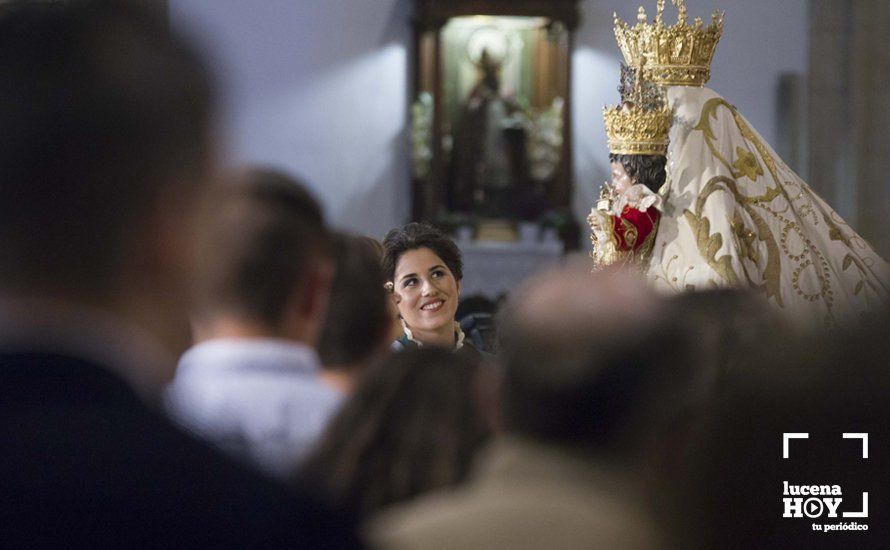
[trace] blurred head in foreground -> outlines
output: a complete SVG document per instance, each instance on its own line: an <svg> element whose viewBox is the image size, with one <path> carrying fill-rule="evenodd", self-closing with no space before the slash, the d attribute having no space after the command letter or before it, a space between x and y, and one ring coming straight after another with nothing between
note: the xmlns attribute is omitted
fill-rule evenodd
<svg viewBox="0 0 890 550"><path fill-rule="evenodd" d="M191 237L198 199L212 171L215 153L211 134L212 94L207 72L191 50L169 31L165 23L122 3L102 2L56 3L18 3L0 8L0 290L7 296L80 304L111 311L153 333L171 347L182 350L189 337L186 309L194 243Z"/></svg>
<svg viewBox="0 0 890 550"><path fill-rule="evenodd" d="M384 287L384 278L380 263L380 245L374 239L343 233L338 233L333 236L332 248L335 259L335 275L318 349L323 369L322 378L341 390L349 390L357 378L364 373L369 364L388 350L392 340L393 317L389 297Z"/></svg>
<svg viewBox="0 0 890 550"><path fill-rule="evenodd" d="M689 379L688 358L688 338L682 330L667 322L665 304L650 292L634 272L614 269L591 275L586 269L564 268L536 278L514 294L500 318L500 360L503 366L504 429L514 435L548 444L583 450L607 459L620 459L624 463L640 456L675 408L683 404L685 387Z"/></svg>
<svg viewBox="0 0 890 550"><path fill-rule="evenodd" d="M731 371L745 368L749 362L751 349L769 345L770 341L782 339L791 331L779 314L762 296L750 290L722 288L704 291L683 293L673 298L670 305L675 311L674 318L679 322L686 324L695 335L698 351L703 362L703 368L710 373L715 381Z"/></svg>
<svg viewBox="0 0 890 550"><path fill-rule="evenodd" d="M198 312L195 321L197 339L273 337L302 342L314 348L317 344L333 275L329 237L319 205L302 184L283 174L269 169L253 168L239 173L230 185L219 191L210 203L207 214L207 230L202 241Z"/></svg>
<svg viewBox="0 0 890 550"><path fill-rule="evenodd" d="M385 507L437 489L447 488L464 480L469 472L472 460L492 432L483 409L485 374L481 364L472 358L437 347L408 348L391 356L368 371L350 399L330 424L329 429L303 471L308 480L319 483L337 504L355 509L366 515Z"/></svg>
<svg viewBox="0 0 890 550"><path fill-rule="evenodd" d="M770 340L766 345L751 347L744 367L726 372L706 426L692 447L693 459L687 471L677 479L683 500L674 501L672 522L676 548L877 548L886 543L886 531L878 527L887 462L881 450L888 447L887 427L890 417L886 388L890 387L890 371L886 368L890 345L885 331L890 318L886 312L855 330ZM802 494L798 486L837 487L839 494ZM784 433L806 433L807 437L788 440L788 457L784 459ZM840 499L833 518L822 499ZM863 493L869 493L867 517L845 515L862 511L865 506ZM867 434L868 444L854 434ZM806 504L811 497L820 502ZM862 457L867 447L870 456Z"/></svg>

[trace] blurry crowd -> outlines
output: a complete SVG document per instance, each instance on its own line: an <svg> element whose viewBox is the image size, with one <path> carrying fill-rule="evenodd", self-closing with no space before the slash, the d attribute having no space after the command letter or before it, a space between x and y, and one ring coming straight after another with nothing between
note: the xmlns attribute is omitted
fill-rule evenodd
<svg viewBox="0 0 890 550"><path fill-rule="evenodd" d="M654 294L634 272L616 269L591 273L589 265L566 265L529 280L496 309L461 304L461 251L447 235L422 222L395 228L381 241L333 229L305 185L275 170L255 167L225 168L217 150L215 89L201 60L163 22L122 3L86 2L6 4L0 10L0 495L0 547L559 548L726 548L875 547L886 542L886 472L881 463L890 418L887 311L831 333L800 333L789 327L758 294L726 289L667 297ZM862 491L872 494L868 531L816 532L811 518L783 518L784 483L842 485L847 509L857 509ZM872 456L862 460L847 433L870 433ZM792 459L782 459L782 433L810 433L792 451Z"/></svg>

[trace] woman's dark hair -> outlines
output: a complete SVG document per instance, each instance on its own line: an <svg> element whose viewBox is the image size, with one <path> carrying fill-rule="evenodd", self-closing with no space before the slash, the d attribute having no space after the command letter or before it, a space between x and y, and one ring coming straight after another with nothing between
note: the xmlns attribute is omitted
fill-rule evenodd
<svg viewBox="0 0 890 550"><path fill-rule="evenodd" d="M394 277L397 264L401 256L407 251L422 248L428 248L441 258L457 280L461 280L463 264L460 250L451 238L435 227L426 223L412 222L401 228L397 228L388 232L383 241L384 253L382 261L384 275L387 281L391 281Z"/></svg>
<svg viewBox="0 0 890 550"><path fill-rule="evenodd" d="M666 157L662 155L618 154L609 154L610 162L620 162L631 179L636 183L645 185L652 191L657 193L666 180Z"/></svg>
<svg viewBox="0 0 890 550"><path fill-rule="evenodd" d="M366 515L392 504L435 490L456 485L466 479L475 456L492 432L484 407L489 404L481 397L486 379L481 361L440 348L410 348L394 354L370 368L352 396L332 421L318 446L305 463L301 473L305 481L313 483L338 506Z"/></svg>

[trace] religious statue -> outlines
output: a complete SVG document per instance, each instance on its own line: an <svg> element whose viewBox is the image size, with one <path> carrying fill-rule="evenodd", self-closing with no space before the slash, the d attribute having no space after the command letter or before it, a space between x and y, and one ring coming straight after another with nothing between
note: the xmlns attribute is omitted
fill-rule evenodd
<svg viewBox="0 0 890 550"><path fill-rule="evenodd" d="M616 263L630 263L637 267L644 266L652 250L661 213L663 200L658 193L666 178L665 165L672 114L666 105L663 93L659 87L638 78L636 69L622 65L620 92L622 101L621 106L604 108L604 113L612 170L613 181L603 186L600 199L588 218L592 233L593 250L592 255L596 268Z"/></svg>
<svg viewBox="0 0 890 550"><path fill-rule="evenodd" d="M642 269L655 287L670 293L724 286L744 286L757 290L794 322L807 326L833 326L890 303L890 266L778 156L730 102L704 86L710 76L710 65L723 28L723 14L715 12L709 26L697 19L687 24L685 0L673 0L679 11L677 22L668 26L662 19L665 1L658 0L655 20L648 23L644 8L640 8L636 26L631 26L615 17L615 34L626 63L635 68L638 78L662 87L673 116L667 151L666 182L660 192L663 202L651 252Z"/></svg>
<svg viewBox="0 0 890 550"><path fill-rule="evenodd" d="M456 131L452 167L452 182L449 200L452 209L472 213L489 218L515 219L516 191L522 188L526 180L525 135L523 114L519 105L513 100L503 97L500 92L500 73L503 61L495 58L487 49L483 49L476 63L480 76L466 99Z"/></svg>

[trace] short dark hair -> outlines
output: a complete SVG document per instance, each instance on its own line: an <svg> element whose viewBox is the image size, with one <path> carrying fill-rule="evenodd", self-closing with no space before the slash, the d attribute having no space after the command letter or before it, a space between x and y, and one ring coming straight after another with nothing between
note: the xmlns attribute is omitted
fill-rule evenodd
<svg viewBox="0 0 890 550"><path fill-rule="evenodd" d="M335 233L332 239L336 270L327 311L318 346L318 352L323 366L347 365L369 359L391 324L378 249L379 245L374 239L343 233Z"/></svg>
<svg viewBox="0 0 890 550"><path fill-rule="evenodd" d="M642 417L660 405L668 379L680 387L693 375L684 368L689 362L689 349L685 330L667 323L661 316L629 329L592 330L586 327L567 326L554 333L542 334L519 315L514 301L499 313L499 359L503 367L503 417L506 431L523 436L563 446L616 453L625 452L637 443Z"/></svg>
<svg viewBox="0 0 890 550"><path fill-rule="evenodd" d="M138 250L138 230L175 184L178 193L199 189L191 185L203 179L212 156L209 130L212 113L211 83L203 64L162 20L122 2L27 2L1 8L0 16L0 284L27 288L85 292L101 295L120 282L126 258Z"/></svg>
<svg viewBox="0 0 890 550"><path fill-rule="evenodd" d="M664 183L666 179L666 157L662 155L618 154L611 153L609 157L610 162L617 162L621 163L628 175L635 183L645 185L654 192L658 191Z"/></svg>
<svg viewBox="0 0 890 550"><path fill-rule="evenodd" d="M463 263L460 250L451 238L435 227L427 223L411 222L403 227L394 229L388 232L383 241L384 253L382 262L385 279L389 282L393 279L398 262L402 255L407 251L422 248L428 248L441 258L457 280L462 280Z"/></svg>
<svg viewBox="0 0 890 550"><path fill-rule="evenodd" d="M244 171L233 184L221 190L210 208L207 232L205 236L198 288L202 313L211 315L223 312L237 315L278 328L288 302L304 280L310 265L330 254L329 238L318 203L301 183L281 173L266 168Z"/></svg>
<svg viewBox="0 0 890 550"><path fill-rule="evenodd" d="M307 460L302 473L306 480L320 485L338 507L352 508L364 514L370 514L390 505L436 490L456 485L467 478L476 455L491 435L490 419L486 415L479 389L485 383L486 367L477 358L434 347L412 348L393 354L370 368L350 398L330 424L318 447Z"/></svg>

